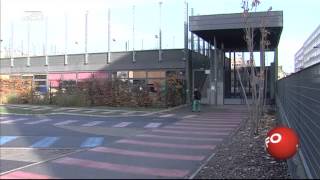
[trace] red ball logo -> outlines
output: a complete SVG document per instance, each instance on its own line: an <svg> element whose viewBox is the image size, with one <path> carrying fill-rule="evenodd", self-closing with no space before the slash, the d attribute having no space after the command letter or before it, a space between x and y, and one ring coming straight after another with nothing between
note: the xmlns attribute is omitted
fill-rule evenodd
<svg viewBox="0 0 320 180"><path fill-rule="evenodd" d="M265 145L267 150L270 155L279 160L284 160L293 157L296 153L298 148L299 140L297 133L292 129L287 127L277 127L268 132L267 137L265 140Z"/></svg>

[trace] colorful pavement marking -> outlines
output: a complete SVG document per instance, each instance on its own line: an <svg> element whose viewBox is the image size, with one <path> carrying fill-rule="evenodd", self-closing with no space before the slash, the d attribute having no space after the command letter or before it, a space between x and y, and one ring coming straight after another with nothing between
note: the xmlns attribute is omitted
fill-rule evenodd
<svg viewBox="0 0 320 180"><path fill-rule="evenodd" d="M104 139L103 137L90 137L88 138L82 143L80 147L85 148L95 147L101 145L103 143Z"/></svg>

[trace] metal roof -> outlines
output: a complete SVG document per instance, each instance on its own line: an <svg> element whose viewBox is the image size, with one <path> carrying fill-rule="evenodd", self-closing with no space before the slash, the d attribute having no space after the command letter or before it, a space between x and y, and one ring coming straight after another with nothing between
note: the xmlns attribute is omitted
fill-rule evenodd
<svg viewBox="0 0 320 180"><path fill-rule="evenodd" d="M245 35L244 33L245 23L245 19L242 13L236 13L232 14L222 14L212 15L190 16L189 27L190 31L197 35L209 43L213 44L215 35L218 44L223 43L225 51L246 51L247 49L246 43L244 39ZM262 19L264 19L266 29L270 32L268 39L270 42L269 50L274 50L278 46L283 27L283 11L271 11L269 12L260 12L250 13L248 17L248 25L255 28L255 50L259 50L259 45L260 33L259 28L262 27Z"/></svg>

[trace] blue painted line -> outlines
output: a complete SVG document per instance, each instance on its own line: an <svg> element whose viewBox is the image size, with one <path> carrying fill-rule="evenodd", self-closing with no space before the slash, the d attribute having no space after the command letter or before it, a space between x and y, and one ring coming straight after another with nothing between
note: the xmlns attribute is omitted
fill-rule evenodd
<svg viewBox="0 0 320 180"><path fill-rule="evenodd" d="M3 145L17 138L17 136L0 136L0 145Z"/></svg>
<svg viewBox="0 0 320 180"><path fill-rule="evenodd" d="M36 148L45 148L50 146L56 142L59 138L57 137L47 137L42 139L39 141L38 141L29 147Z"/></svg>
<svg viewBox="0 0 320 180"><path fill-rule="evenodd" d="M90 137L86 139L81 145L82 148L91 147L95 147L101 145L103 143L104 139L103 137Z"/></svg>

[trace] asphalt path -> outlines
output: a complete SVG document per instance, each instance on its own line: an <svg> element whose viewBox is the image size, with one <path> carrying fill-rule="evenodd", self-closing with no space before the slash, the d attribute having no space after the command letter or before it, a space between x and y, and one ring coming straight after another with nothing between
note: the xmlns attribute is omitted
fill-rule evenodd
<svg viewBox="0 0 320 180"><path fill-rule="evenodd" d="M93 117L60 115L40 116L28 116L6 115L1 118L0 144L2 151L11 148L15 149L26 148L32 151L39 150L58 150L44 158L25 160L21 162L17 159L7 157L10 150L1 160L1 178L27 178L31 179L44 178L141 178L186 178L191 177L206 160L213 155L215 147L234 131L246 115L245 108L241 106L229 106L224 108L205 109L200 113L192 113L188 108L180 109L176 111L149 116L111 117ZM34 152L30 156L38 154ZM63 149L65 152L58 151ZM28 158L22 157L21 160Z"/></svg>

